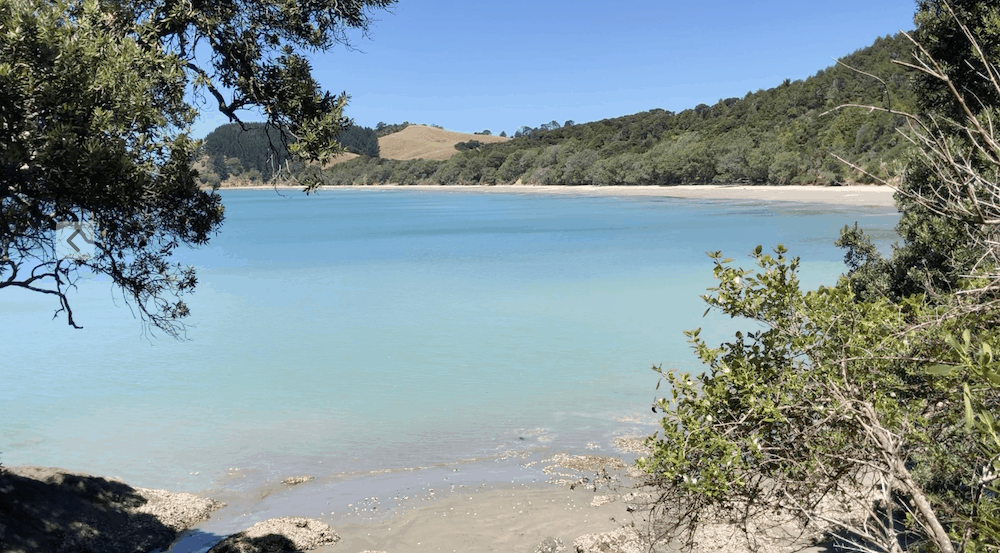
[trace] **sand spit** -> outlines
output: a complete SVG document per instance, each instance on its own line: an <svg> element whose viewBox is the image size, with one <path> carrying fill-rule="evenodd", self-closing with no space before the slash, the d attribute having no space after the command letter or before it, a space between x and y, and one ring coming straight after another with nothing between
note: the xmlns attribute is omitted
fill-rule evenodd
<svg viewBox="0 0 1000 553"><path fill-rule="evenodd" d="M587 195L621 197L663 197L697 199L808 203L873 207L894 207L893 189L885 186L847 186L831 187L809 186L745 186L711 185L645 186L576 186L554 185L548 186L526 185L447 185L374 185L370 186L325 186L320 188L320 193L357 190L361 189L390 191L395 190L446 192L463 192L537 194L574 196ZM221 189L261 189L302 190L300 185L291 186L267 184L256 186L225 186Z"/></svg>
<svg viewBox="0 0 1000 553"><path fill-rule="evenodd" d="M467 191L471 190L488 193L510 193L564 195L588 195L630 197L663 197L701 199L798 202L875 207L894 207L893 188L885 186L864 186L860 185L828 187L814 186L759 186L713 185L643 186L574 186L560 185L542 186L538 185L452 186L417 185L400 186L396 185L380 185L361 187L325 187L321 190L365 188L374 189L396 189L442 191Z"/></svg>

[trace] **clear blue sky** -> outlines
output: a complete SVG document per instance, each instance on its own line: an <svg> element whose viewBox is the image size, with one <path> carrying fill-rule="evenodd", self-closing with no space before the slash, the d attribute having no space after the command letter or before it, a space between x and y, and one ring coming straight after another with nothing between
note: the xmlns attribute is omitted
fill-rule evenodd
<svg viewBox="0 0 1000 553"><path fill-rule="evenodd" d="M678 1L674 0L401 0L391 12L378 12L368 38L355 37L356 52L341 47L311 56L314 72L322 86L333 92L347 91L352 97L345 113L361 126L374 126L379 122L437 124L449 130L468 132L487 130L512 134L519 126L571 119L579 123L630 114L655 108L678 111L780 84L783 79L803 79L828 66L836 59L868 45L876 38L912 28L915 0L841 0L833 3L804 0L733 1L725 0ZM193 133L200 138L226 120L207 105Z"/></svg>

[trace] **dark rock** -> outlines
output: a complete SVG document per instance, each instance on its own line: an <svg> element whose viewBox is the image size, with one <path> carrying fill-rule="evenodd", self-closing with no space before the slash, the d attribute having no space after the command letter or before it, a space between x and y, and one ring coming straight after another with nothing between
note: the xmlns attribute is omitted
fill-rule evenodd
<svg viewBox="0 0 1000 553"><path fill-rule="evenodd" d="M168 548L180 532L205 519L222 504L192 495L132 487L119 480L72 473L58 469L34 467L13 467L0 471L0 550L6 553L58 552L89 553L130 553Z"/></svg>

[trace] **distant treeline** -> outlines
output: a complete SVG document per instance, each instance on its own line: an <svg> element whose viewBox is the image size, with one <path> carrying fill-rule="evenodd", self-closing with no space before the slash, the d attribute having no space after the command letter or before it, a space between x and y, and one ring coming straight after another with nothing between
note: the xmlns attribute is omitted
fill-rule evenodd
<svg viewBox="0 0 1000 553"><path fill-rule="evenodd" d="M287 146L277 129L258 123L233 123L220 126L206 136L201 151L205 159L203 165L199 167L199 177L204 184L213 185L229 178L236 178L249 181L268 181L281 171L301 172L306 165L299 163L285 164L290 160ZM367 127L350 126L338 136L338 141L349 152L369 157L379 157L378 135L375 130Z"/></svg>
<svg viewBox="0 0 1000 553"><path fill-rule="evenodd" d="M379 149L378 136L377 131L368 127L350 126L338 136L338 142L345 147L348 152L370 157L379 157Z"/></svg>
<svg viewBox="0 0 1000 553"><path fill-rule="evenodd" d="M378 123L375 128L378 137L381 137L401 131L410 125L409 121L405 121L400 124L387 124L383 122Z"/></svg>
<svg viewBox="0 0 1000 553"><path fill-rule="evenodd" d="M661 109L584 124L550 122L537 128L521 127L511 141L466 148L446 161L394 161L365 156L321 170L314 167L304 169L326 184L425 183L450 184L498 184L519 182L531 184L655 185L712 183L783 184L830 184L871 180L835 159L833 153L883 178L896 176L907 145L895 129L906 122L900 115L837 107L849 103L872 104L903 111L915 108L911 77L892 59L910 59L911 45L902 34L885 38L840 60L846 65L881 78L885 83L838 64L804 80L783 82L777 87L675 113Z"/></svg>

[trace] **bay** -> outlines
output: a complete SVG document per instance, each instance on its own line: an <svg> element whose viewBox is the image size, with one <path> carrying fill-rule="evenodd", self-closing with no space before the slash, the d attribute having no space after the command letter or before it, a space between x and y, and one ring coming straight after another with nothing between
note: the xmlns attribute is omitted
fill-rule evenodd
<svg viewBox="0 0 1000 553"><path fill-rule="evenodd" d="M4 355L0 407L0 462L43 465L121 477L135 485L194 491L226 486L234 468L254 473L253 485L295 474L332 474L441 466L533 448L566 452L610 451L615 436L651 434L656 420L650 411L657 379L650 366L701 371L681 331L701 326L712 343L749 324L709 314L699 297L713 281L707 251L720 250L749 267L748 253L759 243L766 248L782 243L803 260L802 279L807 288L834 282L843 269L843 253L832 245L842 226L859 221L884 252L889 250L898 216L894 209L804 204L640 197L485 194L474 190L422 191L361 189L323 191L313 197L269 190L223 190L227 222L206 248L181 252L180 259L199 268L199 286L189 300L193 313L186 341L175 341L144 328L105 280L89 278L71 298L81 330L72 330L54 312L52 298L6 289L0 300L0 325Z"/></svg>

